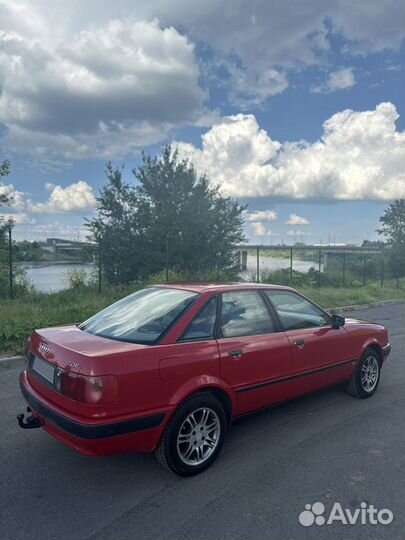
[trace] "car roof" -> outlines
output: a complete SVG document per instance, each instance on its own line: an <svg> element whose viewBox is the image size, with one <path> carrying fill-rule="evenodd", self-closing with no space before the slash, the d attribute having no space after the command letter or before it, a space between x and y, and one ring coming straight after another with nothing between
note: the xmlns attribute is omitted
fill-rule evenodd
<svg viewBox="0 0 405 540"><path fill-rule="evenodd" d="M177 283L167 283L150 285L152 287L182 289L198 293L209 292L222 292L235 290L258 289L277 289L294 290L290 287L272 284L267 284L247 282L246 283L240 282L225 283L195 282L181 282Z"/></svg>

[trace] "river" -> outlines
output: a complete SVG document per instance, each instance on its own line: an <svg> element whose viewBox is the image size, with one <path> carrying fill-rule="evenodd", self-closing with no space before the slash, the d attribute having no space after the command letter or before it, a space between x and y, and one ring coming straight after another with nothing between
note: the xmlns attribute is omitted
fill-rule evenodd
<svg viewBox="0 0 405 540"><path fill-rule="evenodd" d="M92 264L70 263L51 264L46 265L44 264L32 265L28 263L20 263L19 267L25 270L26 277L33 286L38 291L47 293L60 291L68 287L69 281L69 277L74 270L84 270L88 276L94 273L97 269L96 265ZM260 256L259 260L260 268L260 273L268 271L278 270L284 268L289 268L290 262L289 258L281 258ZM249 254L247 258L247 270L239 274L242 279L249 280L256 278L256 255ZM293 262L293 269L301 272L306 272L312 267L318 268L318 262L306 261L295 259Z"/></svg>
<svg viewBox="0 0 405 540"><path fill-rule="evenodd" d="M84 270L89 277L96 270L96 266L94 264L72 263L49 264L32 265L28 263L20 263L18 266L24 270L27 279L34 287L38 291L47 293L56 292L67 288L69 284L69 277L74 270Z"/></svg>
<svg viewBox="0 0 405 540"><path fill-rule="evenodd" d="M259 256L259 261L260 275L263 272L268 272L282 269L290 267L290 259L288 258L263 256ZM247 270L239 274L244 279L256 279L257 267L257 259L256 255L247 254ZM300 272L306 273L312 267L318 270L318 261L311 261L296 259L293 258L293 269ZM321 271L323 271L323 263L321 266Z"/></svg>

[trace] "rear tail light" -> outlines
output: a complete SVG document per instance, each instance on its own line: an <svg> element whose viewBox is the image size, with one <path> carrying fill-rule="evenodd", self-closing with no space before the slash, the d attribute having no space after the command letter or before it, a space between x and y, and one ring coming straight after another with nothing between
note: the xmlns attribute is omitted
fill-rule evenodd
<svg viewBox="0 0 405 540"><path fill-rule="evenodd" d="M58 390L64 395L73 399L77 399L77 393L78 375L69 371L64 370L57 367L55 379L55 384Z"/></svg>
<svg viewBox="0 0 405 540"><path fill-rule="evenodd" d="M55 385L57 390L64 395L81 402L91 404L101 404L116 401L118 394L118 387L116 377L109 375L96 377L92 376L85 376L65 370L57 368L55 380Z"/></svg>

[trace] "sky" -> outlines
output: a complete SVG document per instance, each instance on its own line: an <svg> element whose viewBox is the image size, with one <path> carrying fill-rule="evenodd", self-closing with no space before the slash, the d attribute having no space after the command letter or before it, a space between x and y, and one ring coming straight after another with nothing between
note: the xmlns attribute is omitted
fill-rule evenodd
<svg viewBox="0 0 405 540"><path fill-rule="evenodd" d="M114 0L72 0L65 2L58 0L0 0L0 160L11 159L11 174L0 182L0 192L13 197L13 205L0 211L15 220L20 237L72 236L84 238L84 218L94 215L97 194L105 182L105 162L124 167L125 180L135 182L131 170L139 164L142 151L156 155L169 142L227 195L246 203L246 234L250 242L361 243L364 239L377 240L378 218L391 201L405 196L405 68L404 64L405 6L403 0L218 0Z"/></svg>

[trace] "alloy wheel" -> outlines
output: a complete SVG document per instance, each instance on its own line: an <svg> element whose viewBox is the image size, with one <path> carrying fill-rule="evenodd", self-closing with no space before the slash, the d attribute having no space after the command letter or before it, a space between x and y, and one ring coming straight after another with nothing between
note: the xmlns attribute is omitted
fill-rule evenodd
<svg viewBox="0 0 405 540"><path fill-rule="evenodd" d="M221 429L221 424L217 414L212 408L204 407L195 410L190 413L183 422L178 433L177 440L177 449L180 459L187 465L193 466L200 465L206 461L213 453L217 447L220 439Z"/></svg>
<svg viewBox="0 0 405 540"><path fill-rule="evenodd" d="M371 355L367 356L362 365L361 372L361 384L363 388L367 393L373 391L376 386L378 381L379 371L379 365L378 361L376 357Z"/></svg>

